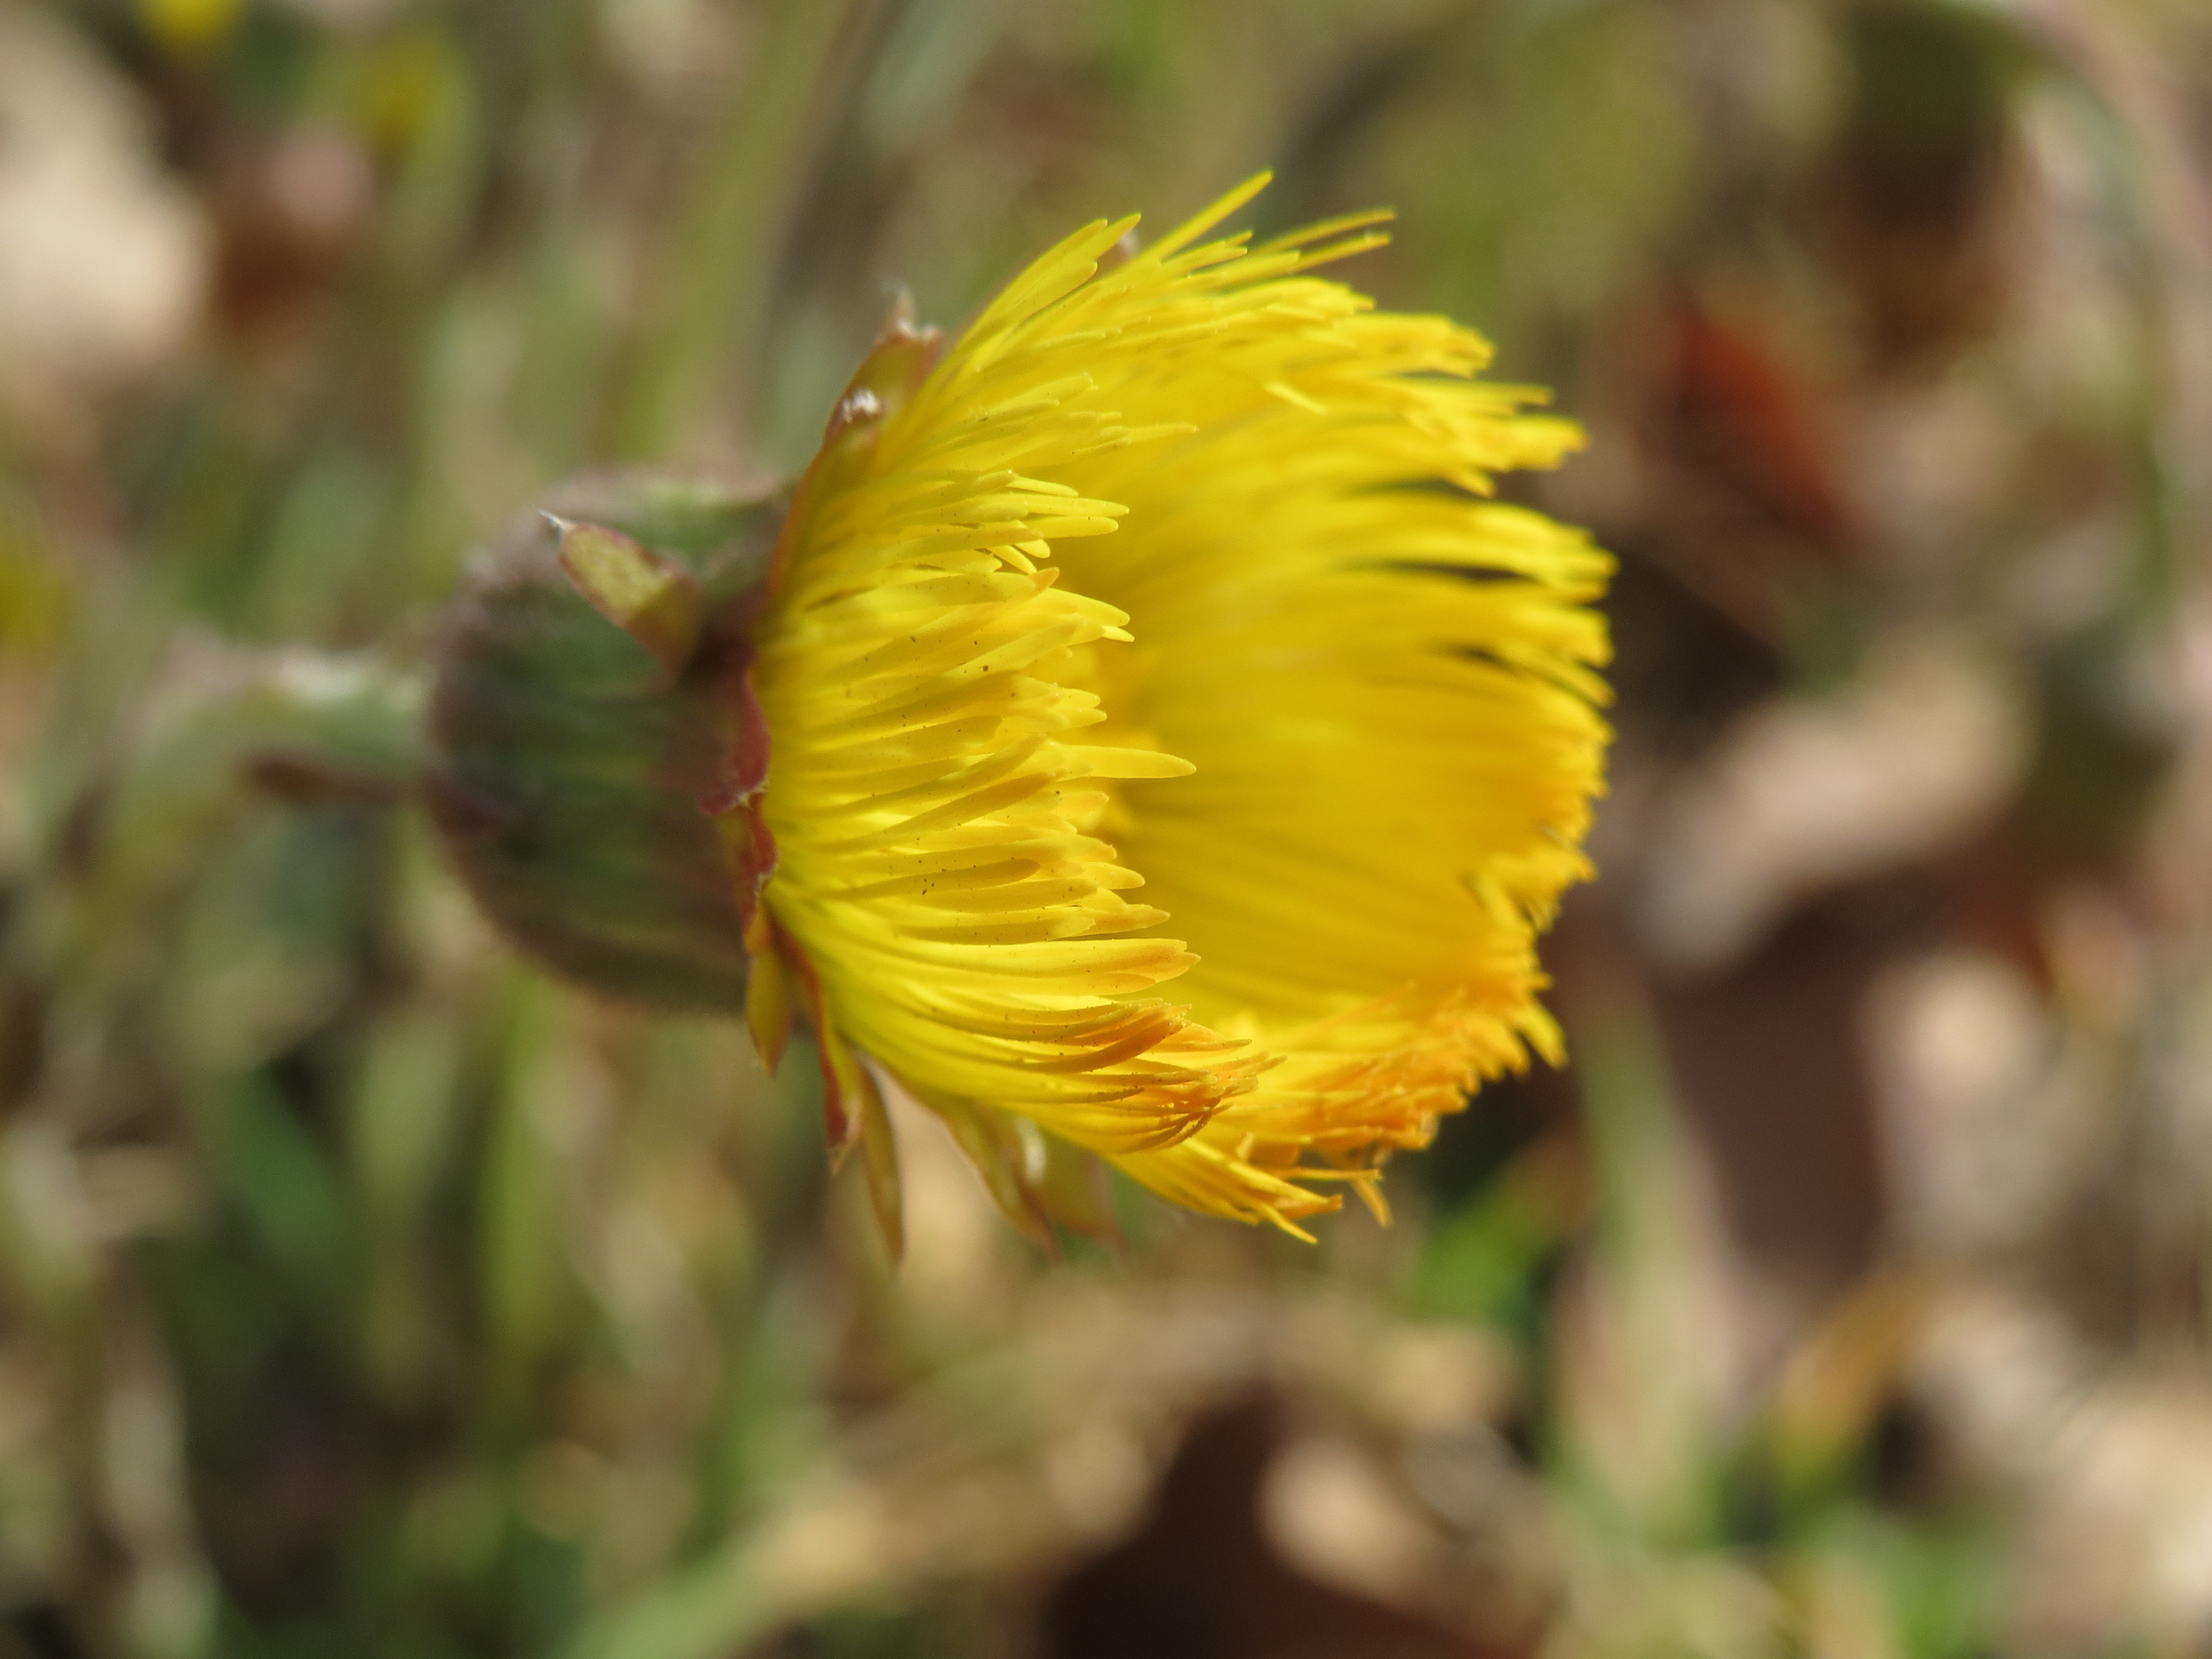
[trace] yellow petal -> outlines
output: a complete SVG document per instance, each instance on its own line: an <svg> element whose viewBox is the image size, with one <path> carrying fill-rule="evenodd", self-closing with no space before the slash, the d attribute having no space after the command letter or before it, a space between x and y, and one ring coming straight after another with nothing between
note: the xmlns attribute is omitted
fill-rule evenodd
<svg viewBox="0 0 2212 1659"><path fill-rule="evenodd" d="M1129 223L1086 226L1017 278L811 500L763 634L756 679L775 739L765 811L782 856L764 901L819 975L823 1018L1002 1164L1014 1141L975 1127L975 1113L1008 1113L1097 1152L1176 1202L1294 1231L1352 1187L1380 1208L1376 1166L1392 1149L1421 1146L1480 1079L1558 1050L1534 946L1563 888L1589 873L1578 848L1602 779L1605 629L1594 610L1611 564L1581 533L1488 497L1498 471L1554 464L1580 441L1571 423L1532 412L1540 394L1477 380L1489 345L1443 319L1391 314L1310 269L1377 240L1380 216L1355 216L1261 246L1206 234L1267 181L1260 178L1113 270L1097 264Z"/></svg>

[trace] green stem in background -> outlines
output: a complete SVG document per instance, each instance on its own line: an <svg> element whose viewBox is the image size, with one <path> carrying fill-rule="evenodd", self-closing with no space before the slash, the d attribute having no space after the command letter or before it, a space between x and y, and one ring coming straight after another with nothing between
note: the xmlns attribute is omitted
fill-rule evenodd
<svg viewBox="0 0 2212 1659"><path fill-rule="evenodd" d="M2130 383L2115 424L2116 458L2127 470L2131 514L2127 561L2112 598L2113 620L2128 628L2160 628L2175 602L2185 530L2194 504L2174 462L2177 385L2174 318L2177 278L2187 262L2172 230L2185 213L2161 201L2160 161L2170 173L2177 164L2150 151L2159 124L2132 106L2130 88L2075 58L2045 49L2039 58L2078 127L2087 156L2099 176L2099 198L2109 213L2115 281L2124 299Z"/></svg>
<svg viewBox="0 0 2212 1659"><path fill-rule="evenodd" d="M70 987L85 1006L107 1007L147 933L225 832L252 790L296 799L399 799L419 775L423 680L375 658L330 656L295 649L241 653L210 643L179 653L144 697L137 741L81 781L78 793L53 807L25 902L0 936L0 968Z"/></svg>
<svg viewBox="0 0 2212 1659"><path fill-rule="evenodd" d="M710 139L668 258L664 297L647 331L619 418L615 447L626 459L667 458L713 401L724 373L733 366L748 375L759 357L783 251L841 102L836 93L849 75L858 46L883 0L781 0L770 11L742 84L733 89L720 129Z"/></svg>

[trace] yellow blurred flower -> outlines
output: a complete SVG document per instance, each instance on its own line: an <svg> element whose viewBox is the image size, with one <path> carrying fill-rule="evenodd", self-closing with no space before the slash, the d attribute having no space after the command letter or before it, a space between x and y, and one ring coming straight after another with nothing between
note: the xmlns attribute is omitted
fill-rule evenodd
<svg viewBox="0 0 2212 1659"><path fill-rule="evenodd" d="M896 323L855 377L785 520L749 672L769 741L764 786L720 821L748 886L749 1018L771 1064L798 1011L818 1034L833 1145L864 1147L879 1204L896 1218L896 1168L878 1081L888 1077L944 1117L1017 1222L1085 1224L1065 1147L1086 1148L1181 1205L1294 1231L1352 1186L1370 1200L1387 1152L1424 1144L1478 1080L1559 1051L1534 945L1563 888L1590 873L1579 846L1602 775L1605 628L1592 608L1611 567L1581 532L1490 498L1495 472L1553 464L1579 441L1571 423L1525 412L1539 394L1479 380L1487 344L1444 319L1389 313L1313 268L1380 243L1381 214L1340 220L1268 243L1202 239L1266 184L1263 176L1118 264L1137 221L1087 225L1023 271L954 343Z"/></svg>
<svg viewBox="0 0 2212 1659"><path fill-rule="evenodd" d="M0 659L17 653L36 654L53 647L66 623L74 595L70 586L41 546L15 532L16 527L0 519Z"/></svg>
<svg viewBox="0 0 2212 1659"><path fill-rule="evenodd" d="M204 47L228 35L235 27L245 9L244 0L138 0L137 11L143 26L163 43L174 48L189 50Z"/></svg>

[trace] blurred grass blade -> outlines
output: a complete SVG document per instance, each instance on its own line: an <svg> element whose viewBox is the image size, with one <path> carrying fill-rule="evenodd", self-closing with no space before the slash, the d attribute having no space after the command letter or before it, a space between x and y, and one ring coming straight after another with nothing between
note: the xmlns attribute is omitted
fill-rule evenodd
<svg viewBox="0 0 2212 1659"><path fill-rule="evenodd" d="M775 283L790 231L839 108L838 88L882 0L780 0L772 8L743 85L732 91L722 125L705 157L679 232L668 252L667 289L643 344L619 429L618 448L626 458L666 459L697 426L732 374L740 377L740 396L750 398Z"/></svg>

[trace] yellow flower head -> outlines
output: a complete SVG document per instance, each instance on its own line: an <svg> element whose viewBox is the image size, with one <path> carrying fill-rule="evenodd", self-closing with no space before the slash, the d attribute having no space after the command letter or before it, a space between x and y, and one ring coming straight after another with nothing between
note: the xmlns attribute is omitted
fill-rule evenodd
<svg viewBox="0 0 2212 1659"><path fill-rule="evenodd" d="M1424 1144L1478 1080L1559 1051L1534 945L1563 888L1590 873L1579 846L1602 775L1605 629L1593 610L1610 563L1580 532L1489 497L1497 471L1553 464L1579 441L1571 423L1525 413L1538 394L1479 380L1486 343L1443 318L1391 314L1312 269L1379 243L1380 214L1340 221L1265 244L1205 236L1265 185L1262 177L1119 264L1136 219L1085 226L1024 270L952 345L896 324L863 366L797 491L751 631L750 686L768 734L766 778L743 781L720 823L745 888L753 1033L772 1064L797 1011L817 1035L834 1144L863 1146L880 1206L895 1217L896 1174L879 1085L890 1079L945 1118L1017 1222L1085 1221L1066 1176L1067 1147L1087 1149L1178 1204L1293 1231L1352 1186L1370 1200L1387 1152Z"/></svg>

